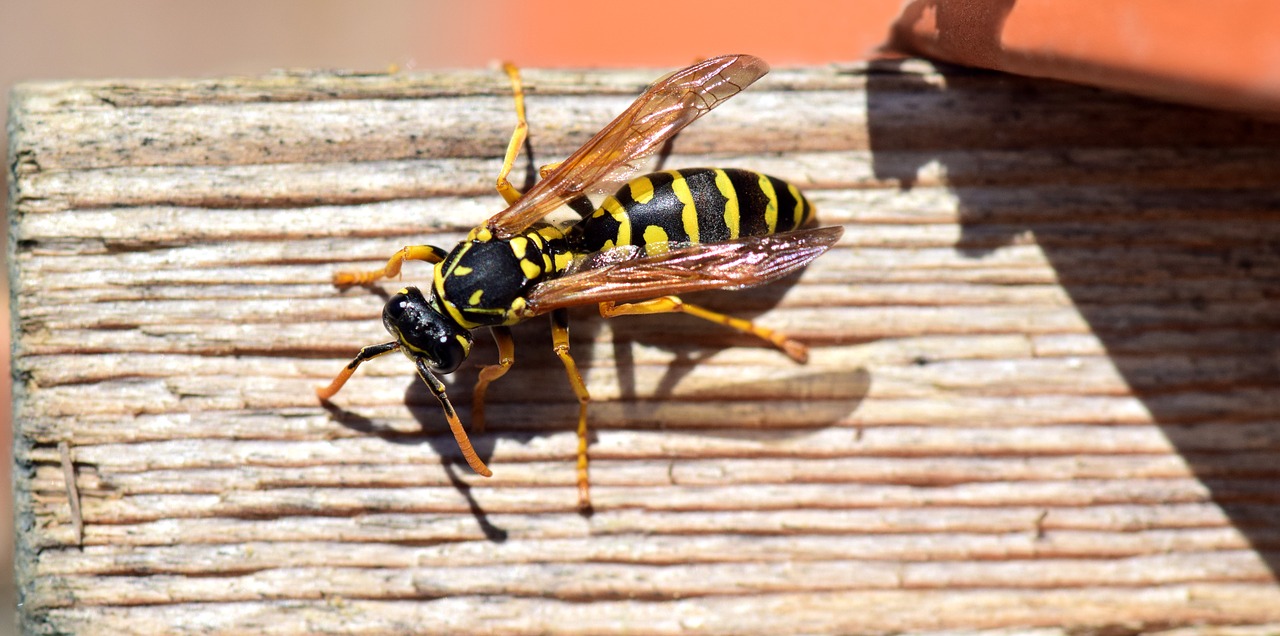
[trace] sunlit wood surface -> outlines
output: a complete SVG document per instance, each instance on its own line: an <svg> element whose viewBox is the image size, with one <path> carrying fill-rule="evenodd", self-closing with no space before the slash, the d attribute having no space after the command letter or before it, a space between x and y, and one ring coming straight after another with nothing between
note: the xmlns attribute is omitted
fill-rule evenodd
<svg viewBox="0 0 1280 636"><path fill-rule="evenodd" d="M591 391L593 517L575 512L575 404L542 320L517 327L516 368L490 390L489 430L474 441L495 476L477 477L462 462L433 399L399 356L369 362L325 410L313 396L362 345L385 341L379 294L330 286L334 270L374 267L405 243L452 244L502 206L491 186L515 118L501 72L378 75L286 74L257 78L28 84L15 92L12 132L18 568L27 633L168 633L823 634L1037 630L1037 634L1132 633L1233 626L1232 635L1280 631L1280 126L1076 87L909 62L775 72L679 136L661 165L747 167L792 180L810 193L823 223L845 226L842 242L799 276L756 291L708 294L702 303L783 330L813 346L808 365L687 316L602 320L586 309L574 314L573 348ZM574 73L527 70L532 157L522 156L517 183L581 144L661 72ZM496 352L485 335L449 389L465 421L477 363L491 362ZM84 527L78 538L67 493L77 495ZM428 268L407 267L404 283L427 280ZM78 488L67 489L62 441Z"/></svg>

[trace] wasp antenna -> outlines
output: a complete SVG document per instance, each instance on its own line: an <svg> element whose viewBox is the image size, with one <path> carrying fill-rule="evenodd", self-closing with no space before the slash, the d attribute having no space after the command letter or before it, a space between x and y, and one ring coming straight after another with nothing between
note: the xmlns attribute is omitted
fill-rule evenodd
<svg viewBox="0 0 1280 636"><path fill-rule="evenodd" d="M359 366L365 361L399 349L399 344L396 340L391 342L363 347L355 357L334 379L327 387L316 387L316 395L321 401L328 402L345 384Z"/></svg>

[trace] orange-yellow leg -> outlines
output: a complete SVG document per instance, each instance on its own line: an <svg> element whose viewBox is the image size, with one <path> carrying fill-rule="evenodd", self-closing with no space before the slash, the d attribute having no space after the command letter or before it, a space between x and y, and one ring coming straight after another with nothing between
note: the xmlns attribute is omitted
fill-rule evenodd
<svg viewBox="0 0 1280 636"><path fill-rule="evenodd" d="M420 377L437 398L441 405L452 433L466 462L477 473L486 477L492 476L492 472L476 454L467 434L446 394L443 382L430 371L424 358L415 358L417 370Z"/></svg>
<svg viewBox="0 0 1280 636"><path fill-rule="evenodd" d="M599 308L601 315L608 318L624 315L635 315L680 312L708 320L760 338L779 348L796 361L802 363L807 361L808 351L807 346L780 333L745 320L686 303L676 296L665 296L655 299L633 303L618 304L611 302L600 303Z"/></svg>
<svg viewBox="0 0 1280 636"><path fill-rule="evenodd" d="M511 82L517 118L517 123L504 156L503 165L496 180L496 188L508 205L512 204L522 196L522 192L514 187L509 180L509 175L512 170L520 148L524 145L527 139L528 131L523 85L518 68L509 63L504 63L503 68L509 77ZM539 177L544 179L553 171L560 166L562 162L556 162L539 167Z"/></svg>
<svg viewBox="0 0 1280 636"><path fill-rule="evenodd" d="M524 91L519 71L515 66L506 62L503 67L511 82L517 118L517 123L510 140L504 158L503 165L496 180L496 188L509 206L521 197L522 193L509 182L508 177L513 167L519 151L526 141L528 129L528 125L525 112Z"/></svg>
<svg viewBox="0 0 1280 636"><path fill-rule="evenodd" d="M568 378L579 403L577 466L578 501L580 511L586 513L591 511L587 452L588 444L587 408L590 398L584 381L569 351L568 311L564 309L557 309L551 314L554 351L564 365Z"/></svg>
<svg viewBox="0 0 1280 636"><path fill-rule="evenodd" d="M493 474L475 452L463 427L454 409L445 392L445 385L428 368L424 359L416 358L416 364L419 375L440 402L451 430L468 465L479 474L488 477ZM323 401L327 401L339 391L362 362L398 350L400 346L398 340L382 344L366 346L356 356L327 387L318 387L316 391L317 397Z"/></svg>
<svg viewBox="0 0 1280 636"><path fill-rule="evenodd" d="M333 285L344 288L359 285L369 284L381 279L394 277L399 275L403 262L407 260L434 263L440 262L447 256L447 252L438 247L427 245L405 246L393 254L384 267L376 270L364 271L340 271L335 273L333 277Z"/></svg>
<svg viewBox="0 0 1280 636"><path fill-rule="evenodd" d="M484 400L488 385L505 374L510 369L514 362L514 344L509 327L496 326L490 329L499 350L499 361L497 365L487 365L481 368L473 394L472 431L478 433L483 431L485 419Z"/></svg>
<svg viewBox="0 0 1280 636"><path fill-rule="evenodd" d="M363 347L354 358L335 378L327 387L316 387L317 397L323 401L327 401L340 391L346 382L363 362L399 349L398 340L386 343Z"/></svg>

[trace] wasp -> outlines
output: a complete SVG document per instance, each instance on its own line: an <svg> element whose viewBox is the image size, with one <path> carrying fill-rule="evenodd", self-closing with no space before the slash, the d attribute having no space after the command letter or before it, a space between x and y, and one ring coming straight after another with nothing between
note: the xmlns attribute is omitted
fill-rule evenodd
<svg viewBox="0 0 1280 636"><path fill-rule="evenodd" d="M579 404L577 462L578 506L589 512L587 388L570 353L568 307L595 304L603 317L682 312L764 339L800 363L808 359L805 345L770 329L685 302L678 295L702 290L746 287L771 282L810 263L839 240L841 227L814 227L814 207L796 187L779 179L745 170L708 168L669 170L631 179L638 164L689 124L750 85L769 71L766 62L749 54L710 58L668 75L651 85L633 104L566 160L540 169L541 179L523 194L507 180L527 133L523 89L517 69L507 64L516 104L517 121L496 185L509 207L474 229L452 251L429 245L407 246L393 254L381 270L335 273L334 284L343 288L398 276L405 260L434 264L431 284L424 290L409 286L390 297L381 316L392 341L364 347L328 386L316 389L320 400L330 400L363 362L398 350L406 356L439 402L465 460L477 474L493 474L475 452L439 376L454 372L470 353L474 330L487 328L497 344L499 363L481 367L475 388L472 416L475 431L483 428L485 391L515 363L511 325L549 313L554 351L562 363ZM581 220L565 226L546 223L544 217L566 206L580 212ZM588 195L608 192L617 188L596 208Z"/></svg>

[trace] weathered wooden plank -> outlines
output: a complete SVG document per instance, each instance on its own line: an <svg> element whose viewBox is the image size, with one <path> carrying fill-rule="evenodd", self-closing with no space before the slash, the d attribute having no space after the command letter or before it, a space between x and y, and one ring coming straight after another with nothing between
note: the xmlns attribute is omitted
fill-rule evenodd
<svg viewBox="0 0 1280 636"><path fill-rule="evenodd" d="M1280 204L1280 126L1076 87L902 61L888 66L779 70L677 138L663 166L721 165L767 171L806 187L824 223L845 225L842 241L798 277L763 289L707 295L705 304L776 327L813 345L807 366L697 320L665 317L610 321L575 312L573 347L592 393L594 517L576 514L574 401L541 324L517 328L517 366L490 391L489 430L475 441L496 474L488 480L467 471L432 399L401 360L367 364L328 411L312 395L361 344L383 340L378 295L330 287L333 270L376 265L405 243L453 243L500 207L491 189L513 121L506 79L498 72L361 75L304 72L245 79L73 82L22 85L15 91L12 145L19 568L28 633L786 633L1127 632L1199 628L1254 635L1280 630L1280 360L1280 257L1274 211ZM656 72L583 73L527 71L533 160L519 170L566 155L626 104ZM448 388L465 420L477 365L495 355L485 338ZM74 458L77 489L68 489L59 444ZM79 538L69 497L78 497L84 526ZM426 268L408 267L405 283L422 279Z"/></svg>
<svg viewBox="0 0 1280 636"><path fill-rule="evenodd" d="M981 508L970 506L834 510L806 509L718 511L680 511L616 509L586 523L576 516L576 494L570 479L563 479L564 488L546 488L524 494L540 509L479 515L479 521L466 506L456 505L421 513L372 513L342 516L287 514L278 519L196 518L167 519L126 524L85 524L85 545L131 545L224 544L251 541L330 541L336 539L355 543L382 542L409 544L462 541L519 540L622 535L792 535L927 534L931 533L986 534L1029 533L1038 537L1062 530L1118 533L1158 530L1230 528L1235 514L1273 527L1278 516L1272 504L1220 506L1210 503L1190 503L1049 508L1044 506ZM73 534L69 522L51 528L46 548L70 541Z"/></svg>
<svg viewBox="0 0 1280 636"><path fill-rule="evenodd" d="M610 596L650 601L694 598L751 596L786 589L798 593L908 589L944 589L959 590L1007 587L1038 589L1079 588L1105 579L1118 588L1163 585L1222 578L1269 578L1262 562L1252 551L1222 552L1209 559L1201 554L1160 555L1095 561L1043 559L979 563L959 562L905 564L841 559L814 561L668 564L658 565L596 563L568 569L559 564L534 563L476 567L405 567L386 569L361 567L285 568L213 578L160 575L114 577L115 589L105 589L91 576L65 577L41 595L54 599L49 607L112 605L122 592L148 605L196 602L240 602L266 599L303 600L335 595L350 599L381 600L427 599L474 595L587 600Z"/></svg>
<svg viewBox="0 0 1280 636"><path fill-rule="evenodd" d="M729 484L846 483L866 484L889 483L924 487L942 484L977 484L1002 481L1035 482L1023 494L1030 495L1048 480L1094 479L1102 480L1190 478L1207 473L1217 477L1246 476L1263 477L1280 471L1274 467L1276 453L1258 453L1224 458L1212 456L1197 458L1195 467L1166 455L1138 455L1122 457L1078 455L1005 459L840 457L791 461L761 457L708 460L650 461L637 459L610 471L600 485L673 486L720 486ZM407 471L387 464L354 466L337 476L329 465L318 462L310 466L257 466L251 471L240 468L151 468L128 472L129 466L122 466L106 480L96 471L80 477L82 491L123 497L147 494L216 493L226 491L265 491L303 487L330 488L404 488L452 485L447 476L431 471ZM525 461L504 470L496 484L507 486L554 484L548 462L532 463ZM62 485L61 475L50 466L38 466L32 484L34 491L57 492ZM1194 490L1194 484L1187 483L1181 488ZM1063 489L1067 496L1078 495Z"/></svg>
<svg viewBox="0 0 1280 636"><path fill-rule="evenodd" d="M1079 623L1100 629L1111 624L1119 611L1143 624L1168 625L1171 614L1188 615L1203 623L1256 624L1254 633L1274 632L1277 625L1268 609L1280 601L1273 587L1238 584L1200 583L1149 588L1098 588L1047 590L865 590L802 594L777 593L663 601L611 599L589 602L498 597L482 604L472 597L446 597L429 600L381 601L335 597L305 601L250 601L212 605L201 603L131 607L73 608L49 611L50 622L123 634L148 633L150 625L179 625L175 633L290 633L296 631L337 631L374 634L453 633L478 624L491 634L529 634L553 632L588 634L643 631L652 634L681 634L693 631L709 634L741 635L786 633L800 624L821 633L893 633L924 627L940 634L955 629L1007 634L1006 625L1021 625L1038 633L1065 635L1073 632L1053 627L1064 616L1074 616Z"/></svg>
<svg viewBox="0 0 1280 636"><path fill-rule="evenodd" d="M39 573L46 576L103 574L110 575L243 573L281 567L452 567L500 565L506 563L579 561L652 564L814 561L856 557L873 561L945 562L966 559L999 561L1003 559L1128 557L1166 553L1249 549L1249 541L1233 528L1182 528L1133 531L1128 533L1060 529L1040 534L1027 532L996 535L952 532L875 535L836 534L789 536L752 536L750 540L722 535L616 535L612 542L601 542L585 536L541 539L515 539L487 545L460 542L414 545L336 541L134 546L122 544L88 546L81 552L54 552L41 562Z"/></svg>

